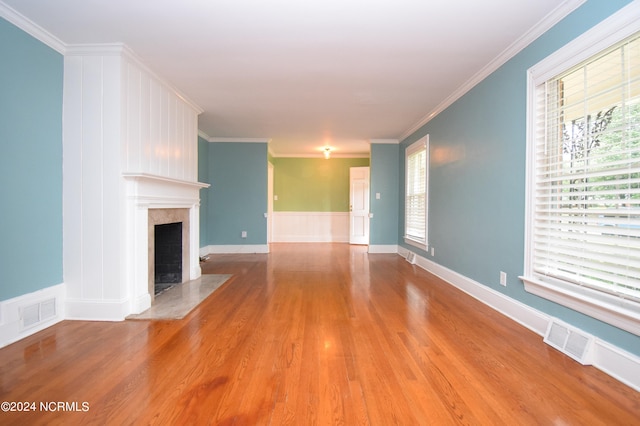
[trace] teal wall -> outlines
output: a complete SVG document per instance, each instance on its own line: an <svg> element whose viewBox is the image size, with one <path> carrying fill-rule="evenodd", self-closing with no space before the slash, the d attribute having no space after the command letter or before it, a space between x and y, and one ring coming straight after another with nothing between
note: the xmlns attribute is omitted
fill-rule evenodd
<svg viewBox="0 0 640 426"><path fill-rule="evenodd" d="M62 254L62 116L63 56L6 21L0 18L0 197L2 201L0 227L0 267L2 274L0 289L0 301L63 283Z"/></svg>
<svg viewBox="0 0 640 426"><path fill-rule="evenodd" d="M200 207L199 211L200 215L200 232L199 236L200 242L200 248L209 245L208 240L209 188L204 188L200 190ZM199 135L198 140L198 181L202 183L209 183L210 176L209 175L209 142L201 137Z"/></svg>
<svg viewBox="0 0 640 426"><path fill-rule="evenodd" d="M207 182L211 184L208 193L207 230L208 234L207 245L260 245L267 244L267 227L264 215L267 211L267 143L225 143L210 143L208 148L209 176ZM247 238L241 238L242 231L247 231Z"/></svg>
<svg viewBox="0 0 640 426"><path fill-rule="evenodd" d="M429 216L429 243L435 250L434 258L418 250L421 255L528 305L561 319L635 354L640 356L640 337L631 334L526 292L518 276L523 274L524 266L526 110L526 70L629 2L620 0L600 1L591 0L570 15L420 129L402 142L399 163L400 174L404 177L404 154L406 147L424 135L429 133L431 146ZM402 240L404 209L402 200L399 204L400 216L398 230L399 244L409 248ZM506 288L499 285L499 271L508 272L508 284ZM404 195L404 181L400 180L400 193Z"/></svg>
<svg viewBox="0 0 640 426"><path fill-rule="evenodd" d="M399 177L398 163L399 159L399 144L372 144L370 155L370 211L373 215L370 224L370 245L397 245L398 229ZM380 199L376 199L376 193L380 193Z"/></svg>

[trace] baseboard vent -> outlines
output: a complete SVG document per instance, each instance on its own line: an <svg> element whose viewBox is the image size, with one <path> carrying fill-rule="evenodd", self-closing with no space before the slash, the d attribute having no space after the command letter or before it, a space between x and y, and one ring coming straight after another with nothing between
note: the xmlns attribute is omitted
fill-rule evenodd
<svg viewBox="0 0 640 426"><path fill-rule="evenodd" d="M20 324L20 329L23 330L33 327L56 316L56 307L55 298L51 298L37 303L19 308Z"/></svg>
<svg viewBox="0 0 640 426"><path fill-rule="evenodd" d="M584 365L591 365L590 355L593 344L594 337L580 330L563 323L556 319L551 319L544 338L544 342L557 349Z"/></svg>
<svg viewBox="0 0 640 426"><path fill-rule="evenodd" d="M415 264L416 258L416 254L410 251L408 251L405 260L411 264Z"/></svg>

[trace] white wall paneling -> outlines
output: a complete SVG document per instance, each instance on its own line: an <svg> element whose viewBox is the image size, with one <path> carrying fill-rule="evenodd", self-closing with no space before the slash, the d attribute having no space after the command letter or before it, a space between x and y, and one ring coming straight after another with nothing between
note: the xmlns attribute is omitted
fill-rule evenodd
<svg viewBox="0 0 640 426"><path fill-rule="evenodd" d="M273 212L273 242L349 242L349 212Z"/></svg>
<svg viewBox="0 0 640 426"><path fill-rule="evenodd" d="M69 46L65 55L63 127L63 186L64 194L63 205L64 277L67 288L67 314L71 318L120 320L134 308L145 304L133 303L132 298L139 296L133 289L127 266L131 261L126 249L138 235L132 234L129 192L124 176L144 176L148 179L157 178L157 184L172 194L176 184L190 190L180 196L188 207L198 209L199 199L197 176L197 117L201 110L142 64L125 45L111 45ZM199 239L197 234L191 244L197 245L193 255L197 261ZM198 215L192 224L198 230Z"/></svg>

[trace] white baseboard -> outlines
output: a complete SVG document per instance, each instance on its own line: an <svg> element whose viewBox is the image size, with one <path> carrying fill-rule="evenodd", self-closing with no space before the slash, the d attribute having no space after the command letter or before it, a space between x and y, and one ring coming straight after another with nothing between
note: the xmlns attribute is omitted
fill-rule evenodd
<svg viewBox="0 0 640 426"><path fill-rule="evenodd" d="M389 254L394 253L392 254L398 253L398 245L369 245L368 248L368 253L377 254L385 254L383 253Z"/></svg>
<svg viewBox="0 0 640 426"><path fill-rule="evenodd" d="M50 287L0 302L0 348L29 336L65 319L65 307L64 303L66 292L66 284L59 284ZM55 314L47 318L28 327L24 327L22 323L21 310L27 307L32 306L52 299L55 299Z"/></svg>
<svg viewBox="0 0 640 426"><path fill-rule="evenodd" d="M251 253L269 253L269 248L268 243L264 245L211 245L200 248L200 256L205 256L211 254L222 254Z"/></svg>
<svg viewBox="0 0 640 426"><path fill-rule="evenodd" d="M591 355L592 365L609 375L632 388L640 392L640 358L621 349L609 343L596 338L594 344Z"/></svg>
<svg viewBox="0 0 640 426"><path fill-rule="evenodd" d="M540 335L544 335L551 317L546 314L494 290L484 285L416 254L415 264L461 290L499 312ZM595 342L592 355L592 365L614 378L640 392L640 358L620 348L595 337ZM398 246L398 254L405 258L410 251L403 247Z"/></svg>
<svg viewBox="0 0 640 426"><path fill-rule="evenodd" d="M349 243L349 237L342 235L338 236L332 235L301 235L285 234L281 234L273 238L273 242L280 243Z"/></svg>
<svg viewBox="0 0 640 426"><path fill-rule="evenodd" d="M97 300L75 299L68 298L66 301L66 319L75 320L106 321L123 321L131 312L129 299L117 300Z"/></svg>

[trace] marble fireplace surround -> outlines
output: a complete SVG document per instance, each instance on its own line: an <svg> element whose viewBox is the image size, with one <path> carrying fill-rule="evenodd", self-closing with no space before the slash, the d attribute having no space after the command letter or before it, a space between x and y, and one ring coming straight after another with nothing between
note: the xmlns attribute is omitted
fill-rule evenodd
<svg viewBox="0 0 640 426"><path fill-rule="evenodd" d="M183 208L174 208L172 209L149 209L148 214L148 289L151 299L151 303L153 304L155 297L155 226L159 225L175 223L180 223L182 230L182 274L181 283L191 280L189 268L189 241L190 237L189 232L190 228L189 213L189 209Z"/></svg>
<svg viewBox="0 0 640 426"><path fill-rule="evenodd" d="M131 303L130 313L138 314L151 307L154 295L153 284L153 238L154 226L158 224L183 222L183 282L196 279L201 276L199 261L199 210L200 198L199 190L210 185L197 182L186 181L142 173L128 173L124 175L126 183L126 236L125 241L127 248L126 274Z"/></svg>

